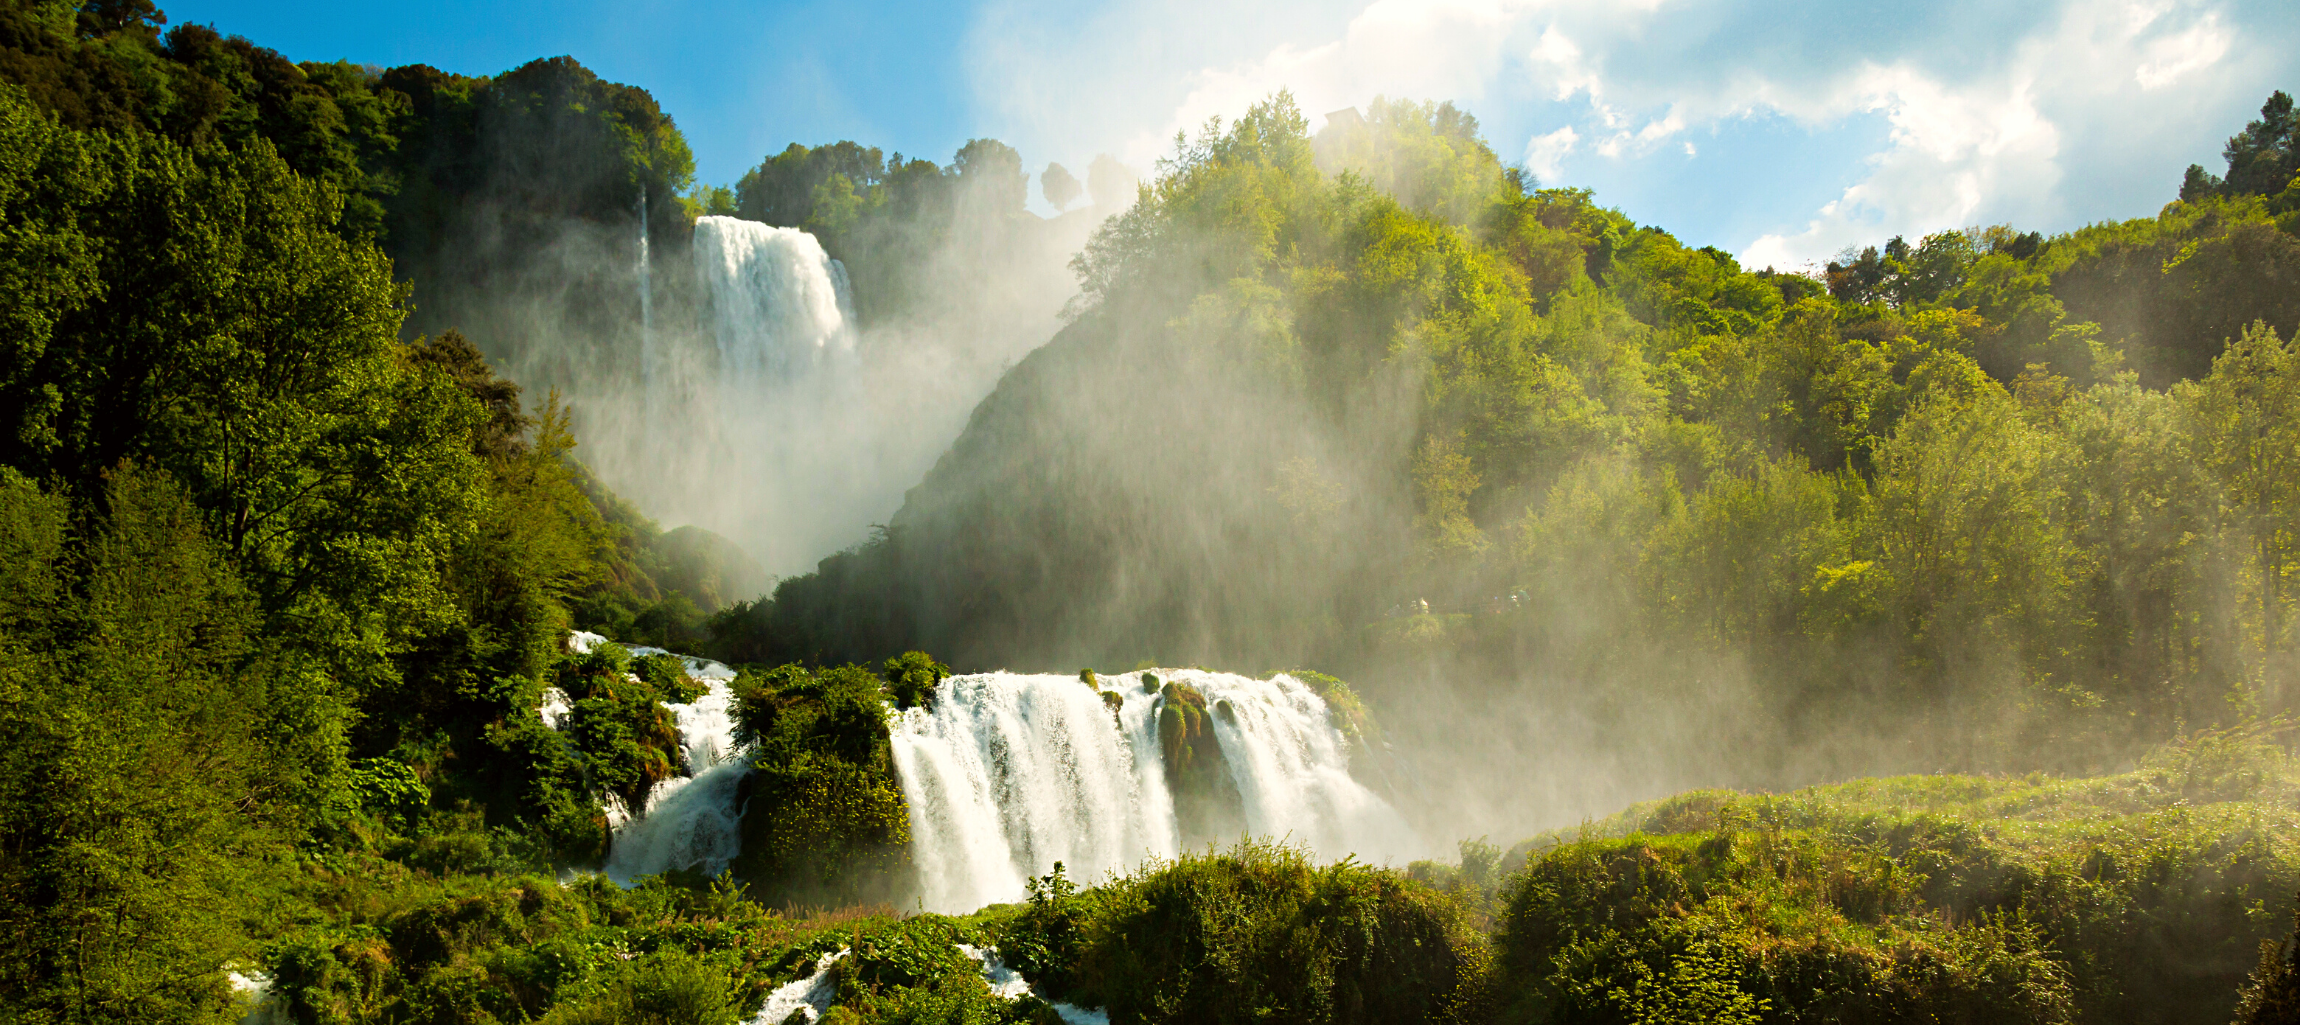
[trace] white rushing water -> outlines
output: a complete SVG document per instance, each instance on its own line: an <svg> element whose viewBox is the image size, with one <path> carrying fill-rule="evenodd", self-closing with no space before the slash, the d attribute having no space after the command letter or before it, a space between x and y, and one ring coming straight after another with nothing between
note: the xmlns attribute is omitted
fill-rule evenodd
<svg viewBox="0 0 2300 1025"><path fill-rule="evenodd" d="M714 306L713 320L721 387L752 396L759 388L802 381L822 371L840 367L853 358L857 335L854 308L844 267L827 255L817 239L805 231L730 217L708 216L697 219L692 240L695 265Z"/></svg>
<svg viewBox="0 0 2300 1025"><path fill-rule="evenodd" d="M832 966L850 952L846 948L820 957L810 975L779 987L770 993L760 1013L752 1019L754 1025L782 1025L795 1013L809 1022L815 1021L827 1011L836 997L836 984L831 975Z"/></svg>
<svg viewBox="0 0 2300 1025"><path fill-rule="evenodd" d="M243 1008L239 1021L240 1025L284 1025L292 1020L286 1008L272 998L270 990L273 979L269 973L251 968L244 972L227 967L226 979L234 997Z"/></svg>
<svg viewBox="0 0 2300 1025"><path fill-rule="evenodd" d="M638 195L639 229L636 272L641 310L641 374L643 387L651 398L654 381L656 357L654 352L648 195L643 183Z"/></svg>
<svg viewBox="0 0 2300 1025"><path fill-rule="evenodd" d="M921 898L926 909L957 914L1024 896L1026 880L1063 861L1068 877L1085 885L1154 857L1175 857L1182 841L1157 734L1158 695L1145 691L1140 672L1103 678L1105 687L1125 700L1115 711L1077 677L999 673L952 677L939 688L932 708L902 712L892 725L892 746L910 816ZM1320 857L1399 861L1422 854L1420 841L1396 809L1350 776L1347 749L1322 700L1304 684L1284 675L1267 680L1195 670L1154 670L1159 679L1194 686L1213 708L1227 703L1228 713L1209 716L1241 801L1248 833L1305 844Z"/></svg>
<svg viewBox="0 0 2300 1025"><path fill-rule="evenodd" d="M735 671L719 663L680 655L685 660L688 674L702 681L707 689L692 703L666 705L674 714L686 763L686 775L664 781L650 793L646 808L634 816L617 807L609 808L614 834L604 873L618 884L628 885L639 878L677 869L699 868L716 875L740 853L740 810L736 795L747 766L734 745L731 684ZM567 709L564 694L547 692L540 712L553 727ZM577 631L570 640L570 648L582 653L607 639L597 634ZM653 647L629 646L634 657L669 653Z"/></svg>
<svg viewBox="0 0 2300 1025"><path fill-rule="evenodd" d="M982 978L994 996L1010 1001L1025 996L1035 996L1031 984L1017 972L1007 966L994 948L986 949L959 943L955 948L980 964ZM1048 1004L1066 1025L1108 1025L1108 1015L1104 1010L1081 1008L1064 1002L1048 1000Z"/></svg>
<svg viewBox="0 0 2300 1025"><path fill-rule="evenodd" d="M818 958L813 973L771 990L760 1012L751 1019L751 1025L782 1025L795 1015L810 1023L819 1020L837 999L839 989L831 968L851 952L844 948ZM1010 1001L1026 996L1035 996L1029 982L1004 964L995 950L957 944L956 949L979 964L984 983L997 998ZM1046 1001L1065 1025L1109 1025L1105 1011L1082 1008L1057 1001Z"/></svg>
<svg viewBox="0 0 2300 1025"><path fill-rule="evenodd" d="M956 914L1025 896L1027 879L1063 862L1068 877L1084 885L1182 851L1183 830L1168 783L1157 729L1161 696L1137 672L1102 678L1102 691L1069 676L995 673L951 677L938 687L932 707L898 712L889 724L892 752L908 808L919 900L927 910ZM1318 856L1395 863L1427 853L1396 808L1351 776L1348 747L1316 692L1288 675L1265 680L1199 670L1154 670L1160 681L1190 685L1203 695L1247 834L1301 844ZM741 852L739 786L748 767L733 744L731 669L714 662L687 657L688 673L706 683L707 691L691 704L672 705L686 758L686 775L663 782L635 815L611 807L614 836L604 873L620 884L679 868L721 873ZM547 694L541 711L552 724L567 710L563 695ZM583 652L606 639L579 631L570 646ZM659 648L631 647L634 656L662 653Z"/></svg>

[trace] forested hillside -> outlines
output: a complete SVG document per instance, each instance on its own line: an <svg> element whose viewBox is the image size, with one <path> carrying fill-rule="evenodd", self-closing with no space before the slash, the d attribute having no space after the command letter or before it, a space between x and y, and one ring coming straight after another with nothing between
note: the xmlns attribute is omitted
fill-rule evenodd
<svg viewBox="0 0 2300 1025"><path fill-rule="evenodd" d="M601 81L568 58L537 61L493 78L303 62L196 24L170 27L151 4L7 3L0 12L0 278L7 282L0 368L1 719L11 740L0 811L1 1007L12 1021L236 1019L230 971L294 972L284 937L370 874L485 875L600 863L616 802L640 803L680 757L665 705L696 695L681 669L567 652L568 628L582 624L628 642L692 646L703 615L765 589L765 574L736 547L694 526L665 531L586 468L575 433L582 411L497 369L548 340L560 362L623 358L612 323L547 339L492 299L545 278L553 295L602 298L566 321L629 319L633 303L599 297L628 267L582 268L522 251L547 235L574 249L637 229L642 188L661 203L649 224L674 254L711 195L690 190L686 143L643 90ZM976 170L933 168L932 194L903 207L947 228L992 171L1022 180L1010 150L985 139ZM572 701L562 733L537 715L548 687ZM795 787L830 765L798 747ZM787 726L801 686L777 699Z"/></svg>
<svg viewBox="0 0 2300 1025"><path fill-rule="evenodd" d="M2300 188L2212 185L2148 218L2047 237L2005 226L1948 231L1847 254L1820 278L1750 267L1498 164L1469 117L1447 106L1377 103L1358 126L1309 127L1283 95L1178 147L1139 206L1104 227L1076 264L1084 288L1069 329L1010 373L882 536L715 623L721 645L748 658L860 658L921 646L966 666L1311 663L1363 680L1378 700L1429 706L1447 731L1491 705L1537 707L1666 758L1779 783L1839 769L2101 768L2185 729L2286 712L2294 701L2295 327L2300 325ZM2230 149L2231 164L2293 159L2289 107L2280 93Z"/></svg>
<svg viewBox="0 0 2300 1025"><path fill-rule="evenodd" d="M1995 225L1878 242L1820 268L1751 268L1503 164L1453 105L1384 100L1315 134L1284 93L1178 144L1147 185L1098 163L1088 206L1050 220L1027 213L1020 155L978 138L943 166L849 142L789 147L728 188L695 184L687 142L650 95L559 56L486 77L289 59L134 1L0 3L0 735L0 1020L47 1023L242 1020L267 985L259 1021L735 1023L823 979L822 1021L1050 1022L1066 1011L989 985L990 946L1047 998L1086 1002L1117 1021L2223 1020L2232 1007L2270 1019L2295 988L2283 934L2294 888L2295 539L2300 537L2300 126L2282 92L2155 217L2051 235ZM1329 668L1292 686L1312 718L1432 837L1517 830L1450 863L1316 865L1304 850L1256 839L1089 881L1033 865L1028 901L955 917L906 912L914 821L890 725L932 709L952 668L1050 667L1099 729L1130 707L1096 672L1142 664ZM852 273L861 318L895 354L927 320L967 335L1011 330L1044 296L1030 269L1094 223L1060 333L1011 370L875 539L777 585L732 542L691 525L666 531L596 468L642 350L710 312L680 260L705 213L805 228ZM695 772L677 716L706 692L697 665L606 641L720 658L741 851L717 879L683 868L620 887L597 873L634 811ZM1139 676L1146 747L1211 807L1242 705ZM1594 817L1677 788L1794 788L1865 773L1975 772L1836 784L1771 798L1705 790ZM1040 180L1057 209L1079 186L1050 169ZM1588 810L1586 828L1507 842Z"/></svg>
<svg viewBox="0 0 2300 1025"><path fill-rule="evenodd" d="M398 161L426 151L394 140L425 129L404 95L366 68L305 64L195 25L167 30L149 4L7 4L0 13L0 276L7 283L0 367L0 507L7 587L0 589L0 718L10 739L0 813L0 926L13 941L0 960L0 1000L23 1020L185 1020L232 1007L222 965L255 963L257 944L304 911L291 885L330 851L363 850L393 831L511 845L523 865L591 857L606 840L600 801L621 763L646 756L609 734L586 753L534 742L536 696L563 659L571 603L605 604L639 638L653 609L754 594L762 579L726 586L724 552L695 553L608 495L573 460L568 409L496 375L473 344L454 331L402 340L409 291L379 240L412 235L428 187L452 185ZM655 116L643 93L623 89L634 116ZM685 153L667 120L657 119L666 153Z"/></svg>

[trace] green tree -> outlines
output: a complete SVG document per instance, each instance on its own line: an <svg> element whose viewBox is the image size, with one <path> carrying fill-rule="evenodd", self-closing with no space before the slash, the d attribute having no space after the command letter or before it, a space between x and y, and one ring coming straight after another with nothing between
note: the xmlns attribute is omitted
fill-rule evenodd
<svg viewBox="0 0 2300 1025"><path fill-rule="evenodd" d="M45 236L78 281L23 266L42 252L19 248L16 271L63 301L34 327L0 401L27 416L0 444L0 461L92 494L107 469L129 458L169 472L187 488L272 618L351 679L367 684L390 676L387 658L410 634L453 615L437 585L437 564L456 543L480 499L481 471L466 442L481 413L444 376L415 368L396 339L402 294L379 250L335 233L341 202L328 185L297 176L260 140L241 151L199 158L155 136L88 137L47 127L18 95L0 96L0 122L17 158L7 164L21 184L58 159L93 168L71 206L29 216L34 221L69 218L77 228ZM18 184L17 203L39 202L45 191Z"/></svg>
<svg viewBox="0 0 2300 1025"><path fill-rule="evenodd" d="M1855 548L1888 583L1883 600L1889 638L1898 645L1918 707L1938 709L1959 759L1976 760L2003 738L1980 735L2004 724L2003 711L2052 675L2055 651L2064 650L2072 583L2084 556L2069 542L2057 513L2062 497L2053 486L2056 439L2029 426L2004 390L1984 379L1971 391L1947 387L1919 401L1880 450L1871 510Z"/></svg>
<svg viewBox="0 0 2300 1025"><path fill-rule="evenodd" d="M2224 519L2243 549L2244 591L2249 591L2238 618L2254 668L2251 673L2259 699L2279 711L2291 702L2292 668L2287 654L2294 649L2293 578L2300 559L2300 421L2300 346L2258 323L2231 344L2205 379L2181 389L2196 456L2220 483Z"/></svg>
<svg viewBox="0 0 2300 1025"><path fill-rule="evenodd" d="M2259 119L2249 123L2243 131L2229 140L2224 150L2227 172L2220 187L2228 194L2272 196L2282 192L2300 170L2300 116L2296 116L2293 97L2278 89L2264 102Z"/></svg>
<svg viewBox="0 0 2300 1025"><path fill-rule="evenodd" d="M0 956L0 1009L37 1021L194 1021L228 1005L223 969L254 954L253 927L264 912L292 840L302 835L341 771L347 710L315 666L267 640L256 596L238 582L229 549L208 537L205 514L163 472L124 466L106 477L99 504L78 515L64 495L43 494L19 476L0 470L0 546L22 559L1 615L0 726L12 740L0 754L0 928L15 939Z"/></svg>
<svg viewBox="0 0 2300 1025"><path fill-rule="evenodd" d="M1088 168L1087 191L1096 209L1108 210L1118 208L1133 202L1138 184L1136 176L1109 154L1098 154Z"/></svg>
<svg viewBox="0 0 2300 1025"><path fill-rule="evenodd" d="M1041 191L1047 202L1059 213L1065 209L1081 195L1083 188L1075 177L1058 163L1050 163L1040 176Z"/></svg>
<svg viewBox="0 0 2300 1025"><path fill-rule="evenodd" d="M1017 152L1003 143L993 139L970 139L954 156L951 169L957 181L961 202L988 216L1011 216L1022 212L1026 200L1028 179Z"/></svg>

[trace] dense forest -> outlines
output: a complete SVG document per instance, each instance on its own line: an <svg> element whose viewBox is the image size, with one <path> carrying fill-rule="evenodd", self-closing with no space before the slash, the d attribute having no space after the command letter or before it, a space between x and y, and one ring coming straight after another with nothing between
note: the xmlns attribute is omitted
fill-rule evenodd
<svg viewBox="0 0 2300 1025"><path fill-rule="evenodd" d="M1976 226L1849 251L1817 275L1750 268L1503 164L1453 105L1386 100L1314 134L1286 94L1183 139L1145 184L1112 162L1037 177L1057 219L1023 211L1032 179L1013 148L975 139L944 166L846 141L773 153L731 187L698 184L684 137L648 94L556 57L487 77L304 61L164 15L147 0L0 3L0 795L0 1013L8 1021L748 1022L796 980L838 984L823 1021L1052 1023L1081 1005L1129 1022L2288 1021L2300 998L2290 931L2300 856L2289 726L2300 696L2300 121L2282 92L2154 217L2054 234ZM629 362L633 240L674 261L705 214L807 229L850 270L864 321L899 325L975 292L969 331L997 328L1006 276L1091 222L1061 332L1008 371L947 453L873 539L779 583L721 536L659 526L585 460L609 440L556 374ZM1519 830L1410 867L1322 864L1281 840L1245 840L1097 881L1040 875L1027 901L954 917L901 911L908 825L886 726L958 670L1168 666L1322 667L1325 701L1420 768L1394 794L1447 836ZM618 816L684 770L669 707L697 699L688 663L631 647L672 647L736 666L730 714L745 757L743 854L723 876L677 871L622 888L598 873ZM960 944L997 949L1039 995L998 994ZM661 317L701 316L689 276L662 274Z"/></svg>
<svg viewBox="0 0 2300 1025"><path fill-rule="evenodd" d="M2102 770L2184 732L2294 708L2294 328L2300 325L2300 209L2289 104L2281 92L2229 147L2231 168L2278 162L2274 192L2239 173L2150 217L2047 238L2005 226L1954 230L1847 253L1820 279L1738 264L1501 165L1452 107L1390 102L1314 136L1284 96L1180 146L1142 202L1100 230L1077 264L1084 288L1069 328L1011 372L881 536L717 620L719 643L747 658L862 658L923 646L961 665L1319 664L1393 697L1471 692L1436 704L1448 719L1481 702L1582 709L1597 728L1626 723L1693 759L1729 746L1743 781L1792 784L1820 769Z"/></svg>

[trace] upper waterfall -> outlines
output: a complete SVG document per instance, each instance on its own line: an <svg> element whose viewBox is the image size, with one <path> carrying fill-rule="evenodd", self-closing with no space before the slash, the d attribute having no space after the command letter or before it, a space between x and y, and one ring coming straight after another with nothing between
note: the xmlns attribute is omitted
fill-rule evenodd
<svg viewBox="0 0 2300 1025"><path fill-rule="evenodd" d="M1265 680L1195 669L1101 677L1099 688L1068 676L997 673L952 677L938 688L931 708L907 709L891 725L892 747L911 821L912 855L925 908L958 913L1024 896L1026 879L1062 861L1070 878L1086 881L1179 853L1186 842L1235 839L1240 833L1302 843L1321 856L1398 862L1421 854L1422 843L1394 806L1350 775L1348 747L1316 692L1285 674ZM1214 750L1188 748L1189 731L1210 725ZM1191 776L1192 766L1220 766L1218 779ZM1202 802L1190 791L1210 788L1222 794Z"/></svg>
<svg viewBox="0 0 2300 1025"><path fill-rule="evenodd" d="M857 341L854 308L844 267L829 257L812 233L725 216L704 216L696 221L693 240L695 266L713 305L712 325L723 379L736 388L784 382L852 355Z"/></svg>

